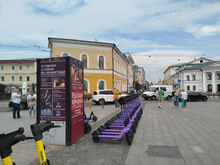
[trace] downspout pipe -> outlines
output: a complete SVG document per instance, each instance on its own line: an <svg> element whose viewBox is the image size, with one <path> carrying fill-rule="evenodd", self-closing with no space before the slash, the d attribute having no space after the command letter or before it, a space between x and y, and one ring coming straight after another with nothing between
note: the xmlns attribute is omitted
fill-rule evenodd
<svg viewBox="0 0 220 165"><path fill-rule="evenodd" d="M115 43L112 49L112 89L114 89L114 71L115 67L114 69L114 64L113 51L115 47Z"/></svg>

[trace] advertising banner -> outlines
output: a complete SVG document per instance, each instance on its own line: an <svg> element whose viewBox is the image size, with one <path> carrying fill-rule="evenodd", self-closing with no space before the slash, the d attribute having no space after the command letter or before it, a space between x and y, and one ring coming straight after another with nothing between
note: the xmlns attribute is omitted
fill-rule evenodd
<svg viewBox="0 0 220 165"><path fill-rule="evenodd" d="M66 84L65 86L66 78L66 61L65 57L62 57L58 58L50 58L42 59L38 60L38 83L39 87L38 91L39 93L38 100L41 104L38 104L38 121L42 122L48 119L49 119L53 122L55 122L61 126L62 127L52 129L52 130L45 134L44 138L45 140L55 144L60 144L64 145L67 143L65 142L66 136L65 138L66 132L66 101L65 103L66 95ZM59 138L62 136L64 138Z"/></svg>
<svg viewBox="0 0 220 165"><path fill-rule="evenodd" d="M84 105L83 94L84 94L83 89L83 67L83 63L80 61L70 57L71 80L71 142L73 143L79 139L84 135L83 128L83 109Z"/></svg>

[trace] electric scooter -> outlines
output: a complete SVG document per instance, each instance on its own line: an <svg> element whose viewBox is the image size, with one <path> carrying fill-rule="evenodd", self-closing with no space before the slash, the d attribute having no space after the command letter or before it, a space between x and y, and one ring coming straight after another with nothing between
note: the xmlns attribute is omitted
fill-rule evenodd
<svg viewBox="0 0 220 165"><path fill-rule="evenodd" d="M11 156L12 150L12 146L16 144L21 141L24 141L25 139L25 135L23 135L24 129L23 127L20 127L18 130L7 134L0 134L0 154L2 161L3 165L15 165L15 164L12 160Z"/></svg>
<svg viewBox="0 0 220 165"><path fill-rule="evenodd" d="M91 97L86 98L88 99L88 102L91 110L90 117L86 119L90 120L94 120L92 121L96 122L98 118L95 116L92 108L91 103L90 101Z"/></svg>
<svg viewBox="0 0 220 165"><path fill-rule="evenodd" d="M43 144L42 140L43 136L43 132L48 131L50 131L48 130L55 127L59 127L61 126L56 126L49 120L45 121L47 122L43 122L38 124L34 124L30 126L32 133L34 137L25 137L27 136L23 135L24 131L23 127L19 128L18 130L5 135L6 134L0 134L0 154L2 161L3 165L16 165L12 160L11 156L12 150L12 148L11 147L21 141L23 141L27 139L35 139L36 146L38 153L40 164L41 165L50 165L50 161L46 158L45 150L45 146Z"/></svg>

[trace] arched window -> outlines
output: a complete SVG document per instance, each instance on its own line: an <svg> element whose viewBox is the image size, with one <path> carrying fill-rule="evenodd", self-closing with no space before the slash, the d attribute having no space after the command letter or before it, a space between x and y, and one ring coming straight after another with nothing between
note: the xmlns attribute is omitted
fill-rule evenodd
<svg viewBox="0 0 220 165"><path fill-rule="evenodd" d="M82 55L82 61L84 65L84 68L87 68L87 56L86 55Z"/></svg>
<svg viewBox="0 0 220 165"><path fill-rule="evenodd" d="M84 80L84 93L88 93L88 82Z"/></svg>
<svg viewBox="0 0 220 165"><path fill-rule="evenodd" d="M212 85L210 84L208 84L208 91L212 91Z"/></svg>
<svg viewBox="0 0 220 165"><path fill-rule="evenodd" d="M99 90L104 90L104 84L105 86L104 81L100 81L99 84Z"/></svg>
<svg viewBox="0 0 220 165"><path fill-rule="evenodd" d="M64 57L68 57L69 55L67 53L63 53L62 57L63 56Z"/></svg>
<svg viewBox="0 0 220 165"><path fill-rule="evenodd" d="M105 57L101 56L99 58L99 69L104 69L104 58Z"/></svg>

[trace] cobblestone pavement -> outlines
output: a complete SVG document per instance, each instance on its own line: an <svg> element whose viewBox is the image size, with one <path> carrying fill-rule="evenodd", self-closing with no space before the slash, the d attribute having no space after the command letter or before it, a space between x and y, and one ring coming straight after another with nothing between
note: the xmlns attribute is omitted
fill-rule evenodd
<svg viewBox="0 0 220 165"><path fill-rule="evenodd" d="M48 153L47 156L53 165L86 165L124 165L130 147L127 143L125 138L124 138L120 141L101 141L97 143L92 142L92 137L91 135L92 131L98 127L103 124L112 116L113 116L119 112L121 111L119 110L108 116L101 121L98 122L93 125L93 129L90 134L84 135L84 137L77 141L77 142L70 146L66 147L62 150L57 151ZM29 164L29 165L33 165L37 164L38 160L37 158L35 161ZM144 101L142 101L142 106L143 106L147 103Z"/></svg>
<svg viewBox="0 0 220 165"><path fill-rule="evenodd" d="M171 101L165 102L162 109L157 109L157 102L149 101L145 107L144 112L138 126L137 132L135 134L134 139L129 152L128 156L126 160L126 165L142 165L146 164L153 165L220 165L220 128L219 130L220 122L220 100L214 99L210 99L206 102L187 102L187 107L185 108L180 107L176 108ZM164 157L158 157L148 156L148 145L174 146L178 146L179 149L182 155L183 159L176 159Z"/></svg>
<svg viewBox="0 0 220 165"><path fill-rule="evenodd" d="M22 110L21 113L22 118L20 119L13 119L12 116L12 110L10 107L8 112L3 112L5 111L1 109L6 109L7 107L8 102L0 102L0 134L3 133L8 133L12 131L14 131L18 129L18 127L24 127L25 132L23 133L27 136L32 136L31 132L30 127L31 124L36 123L36 118L29 118L28 115L28 110ZM12 147L13 151L12 155L12 159L16 162L17 165L25 165L31 162L37 158L38 156L34 140L26 140L26 141L18 143ZM103 110L101 106L96 106L92 105L94 112L94 113L98 118L98 122L100 121L107 116L115 112L114 108L113 110L114 105L112 104L107 104L109 105L105 105ZM48 152L52 152L63 149L66 146L52 145L46 145L46 151ZM88 117L90 113L90 108L86 105L85 110ZM90 121L91 126L93 127L94 122ZM2 163L0 160L0 165L2 165ZM40 163L35 163L38 164Z"/></svg>
<svg viewBox="0 0 220 165"><path fill-rule="evenodd" d="M140 121L131 146L128 146L125 139L122 139L121 142L115 141L102 141L95 143L92 141L91 134L87 134L73 145L66 147L52 149L46 145L47 156L52 165L66 165L70 164L83 165L88 165L93 164L97 165L102 164L113 164L140 165L144 164L155 165L220 165L220 131L219 127L220 123L220 99L215 98L211 99L211 98L206 102L187 102L187 108L182 108L181 106L177 108L173 106L173 101L165 101L162 109L157 109L158 101L146 101L141 98L141 102L143 107L143 114ZM158 157L148 156L148 145L177 146L181 153L183 159L176 159L164 157ZM109 111L106 105L104 110L100 111L102 118L98 122L93 124L92 128L95 129L110 117L103 112ZM36 153L33 153L35 160L31 156L29 161L31 165L39 164ZM19 154L23 156L27 159L29 158L27 155L28 151L23 150L12 154L15 155ZM111 110L110 116L115 115L111 113L117 111ZM0 115L0 121L2 125L1 115L4 111ZM16 164L29 164L20 162ZM109 109L112 109L112 105L109 105ZM7 123L3 126L7 127ZM31 141L30 145L34 143Z"/></svg>

